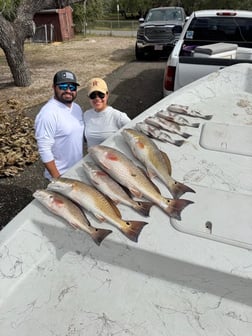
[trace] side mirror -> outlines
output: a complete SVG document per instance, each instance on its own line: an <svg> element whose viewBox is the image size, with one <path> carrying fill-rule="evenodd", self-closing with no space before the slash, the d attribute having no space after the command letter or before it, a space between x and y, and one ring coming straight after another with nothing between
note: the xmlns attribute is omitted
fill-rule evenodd
<svg viewBox="0 0 252 336"><path fill-rule="evenodd" d="M139 18L139 23L143 23L144 22L144 18Z"/></svg>

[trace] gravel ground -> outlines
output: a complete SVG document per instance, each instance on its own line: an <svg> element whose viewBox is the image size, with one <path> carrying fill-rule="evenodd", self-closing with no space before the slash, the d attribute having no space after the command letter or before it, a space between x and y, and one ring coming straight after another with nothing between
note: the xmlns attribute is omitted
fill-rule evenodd
<svg viewBox="0 0 252 336"><path fill-rule="evenodd" d="M152 61L148 62L136 62L134 56L133 40L126 39L126 52L129 56L121 63L119 61L119 67L114 66L114 70L107 74L102 76L107 82L110 89L110 98L109 103L115 107L127 113L131 119L162 98L162 82L163 72L165 65L165 60ZM39 160L31 165L27 166L23 172L16 176L5 178L0 178L0 229L2 228L28 204L33 200L32 194L37 189L46 187L48 182L43 176L43 165ZM77 102L82 106L85 111L89 106L86 89L84 88L78 91L78 95ZM26 109L26 114L33 119L46 100L36 105L30 106ZM2 89L0 82L0 91ZM115 38L116 42L119 39Z"/></svg>

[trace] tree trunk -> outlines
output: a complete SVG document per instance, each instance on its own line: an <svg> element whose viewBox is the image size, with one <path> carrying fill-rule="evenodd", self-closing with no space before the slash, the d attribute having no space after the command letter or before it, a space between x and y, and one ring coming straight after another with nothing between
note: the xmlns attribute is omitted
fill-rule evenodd
<svg viewBox="0 0 252 336"><path fill-rule="evenodd" d="M14 80L14 85L23 87L31 85L31 77L29 69L26 64L25 60L24 49L24 34L20 33L20 25L16 25L12 23L7 21L0 15L0 46L3 50L5 54L6 58L8 64Z"/></svg>

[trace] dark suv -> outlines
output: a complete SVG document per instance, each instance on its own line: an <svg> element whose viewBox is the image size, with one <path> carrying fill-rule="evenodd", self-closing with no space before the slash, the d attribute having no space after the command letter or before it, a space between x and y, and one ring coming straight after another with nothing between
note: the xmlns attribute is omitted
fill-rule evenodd
<svg viewBox="0 0 252 336"><path fill-rule="evenodd" d="M182 28L186 20L186 15L184 9L181 7L159 7L150 9L147 14L145 19L139 19L140 24L137 33L137 39L135 47L135 53L136 59L141 60L147 56L155 53L167 55L169 54L175 43L177 41L182 30Z"/></svg>

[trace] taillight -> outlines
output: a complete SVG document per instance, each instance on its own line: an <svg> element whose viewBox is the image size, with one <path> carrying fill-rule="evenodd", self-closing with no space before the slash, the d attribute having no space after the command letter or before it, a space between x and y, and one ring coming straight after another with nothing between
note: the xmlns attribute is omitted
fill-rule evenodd
<svg viewBox="0 0 252 336"><path fill-rule="evenodd" d="M164 82L164 88L168 91L174 91L174 87L175 77L176 67L172 66L168 66L165 73Z"/></svg>
<svg viewBox="0 0 252 336"><path fill-rule="evenodd" d="M217 12L216 15L219 16L235 16L238 14L236 12L232 12L222 11L224 12L221 11L219 12Z"/></svg>

